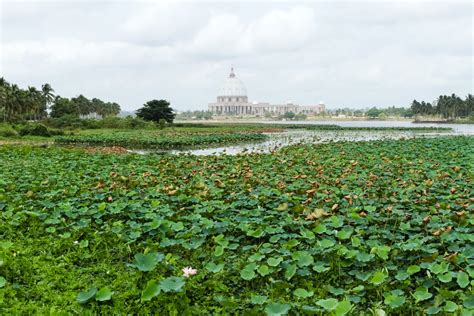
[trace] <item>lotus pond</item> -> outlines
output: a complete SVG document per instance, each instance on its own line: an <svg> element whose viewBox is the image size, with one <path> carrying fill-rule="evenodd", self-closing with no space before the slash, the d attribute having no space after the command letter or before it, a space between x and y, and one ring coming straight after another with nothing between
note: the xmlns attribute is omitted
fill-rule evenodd
<svg viewBox="0 0 474 316"><path fill-rule="evenodd" d="M452 128L434 127L343 127L335 125L312 124L308 125L298 124L255 124L190 124L183 126L179 125L162 130L112 130L108 129L98 130L83 130L75 135L55 137L54 144L73 146L122 146L136 153L163 152L175 154L186 153L197 155L205 155L222 153L231 154L246 152L269 152L276 149L293 144L330 142L345 140L357 141L390 138L398 138L432 136L441 134L448 135L453 133Z"/></svg>
<svg viewBox="0 0 474 316"><path fill-rule="evenodd" d="M17 145L0 146L0 310L2 314L197 314L299 315L304 314L367 315L472 314L474 307L474 227L473 204L474 136L442 137L292 145L270 153L208 156L181 155L91 154L77 149L36 147Z"/></svg>

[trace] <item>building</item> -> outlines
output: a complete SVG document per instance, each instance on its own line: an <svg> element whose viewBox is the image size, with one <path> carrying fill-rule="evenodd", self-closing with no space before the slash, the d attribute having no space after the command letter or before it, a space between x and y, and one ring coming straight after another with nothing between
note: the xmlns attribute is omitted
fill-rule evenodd
<svg viewBox="0 0 474 316"><path fill-rule="evenodd" d="M236 76L232 67L228 77L219 91L216 102L209 103L208 107L210 112L217 115L229 115L252 116L277 115L281 115L290 112L297 114L315 115L325 111L325 105L321 102L317 105L302 106L288 102L284 104L271 104L264 102L248 102L247 90L242 81L236 77Z"/></svg>

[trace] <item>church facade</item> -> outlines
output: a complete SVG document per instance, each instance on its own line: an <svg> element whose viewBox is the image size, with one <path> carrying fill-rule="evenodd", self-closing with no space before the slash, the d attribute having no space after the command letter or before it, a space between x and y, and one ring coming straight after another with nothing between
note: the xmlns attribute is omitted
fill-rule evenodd
<svg viewBox="0 0 474 316"><path fill-rule="evenodd" d="M229 115L252 116L263 116L267 114L274 115L282 115L288 112L292 112L296 114L301 114L314 115L319 114L325 111L325 105L321 102L317 105L313 105L303 106L289 102L284 104L272 104L264 102L248 102L247 91L245 86L241 80L236 77L236 76L232 67L228 77L219 91L216 102L209 103L208 107L209 111L216 115Z"/></svg>

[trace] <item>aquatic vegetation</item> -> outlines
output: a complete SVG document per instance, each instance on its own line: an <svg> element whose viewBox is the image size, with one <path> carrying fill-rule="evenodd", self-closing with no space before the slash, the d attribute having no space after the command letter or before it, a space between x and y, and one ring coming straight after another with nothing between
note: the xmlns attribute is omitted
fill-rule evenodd
<svg viewBox="0 0 474 316"><path fill-rule="evenodd" d="M272 153L199 157L188 155L119 155L85 152L72 149L0 146L0 307L4 313L46 313L237 314L248 313L273 315L294 314L333 314L337 315L369 313L406 314L473 314L474 252L473 137L440 137L434 138L288 146Z"/></svg>
<svg viewBox="0 0 474 316"><path fill-rule="evenodd" d="M227 124L213 125L197 124L193 127L187 125L170 128L163 130L98 130L82 131L76 135L63 136L55 138L55 144L70 145L109 146L121 146L131 148L170 149L197 147L212 145L223 145L245 143L265 140L269 138L265 133L281 132L287 130L307 130L313 132L319 131L324 132L385 132L389 133L400 132L436 132L451 131L451 128L413 127L379 128L375 127L368 128L364 127L342 127L335 125L269 124Z"/></svg>
<svg viewBox="0 0 474 316"><path fill-rule="evenodd" d="M61 144L84 144L91 145L114 146L140 147L149 148L157 148L166 149L171 148L190 147L200 145L207 145L246 142L251 141L257 141L266 139L266 135L259 133L212 133L208 134L198 133L187 133L183 132L174 134L166 133L155 133L148 131L130 131L128 132L120 132L105 134L95 134L57 137L54 143Z"/></svg>
<svg viewBox="0 0 474 316"><path fill-rule="evenodd" d="M452 131L452 128L446 127L355 127L341 126L333 124L328 125L324 124L280 124L272 126L281 126L287 129L298 129L315 130L319 130L323 131L326 130L330 131L334 130L345 131L403 131L436 132L445 132Z"/></svg>

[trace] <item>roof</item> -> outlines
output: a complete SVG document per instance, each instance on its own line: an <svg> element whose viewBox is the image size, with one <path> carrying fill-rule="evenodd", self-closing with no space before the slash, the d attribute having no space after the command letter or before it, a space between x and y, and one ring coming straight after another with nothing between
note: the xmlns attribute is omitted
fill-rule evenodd
<svg viewBox="0 0 474 316"><path fill-rule="evenodd" d="M247 96L247 91L245 86L242 81L235 76L234 70L235 69L231 68L231 71L228 77L224 82L219 91L218 97L219 96Z"/></svg>

